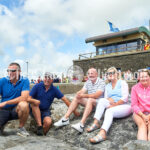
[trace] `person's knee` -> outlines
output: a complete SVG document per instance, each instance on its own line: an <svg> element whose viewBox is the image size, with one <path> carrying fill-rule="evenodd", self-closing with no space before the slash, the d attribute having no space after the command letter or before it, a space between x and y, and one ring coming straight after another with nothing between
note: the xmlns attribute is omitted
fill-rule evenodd
<svg viewBox="0 0 150 150"><path fill-rule="evenodd" d="M27 112L29 111L29 104L25 101L23 101L19 103L17 107L17 109L18 111Z"/></svg>
<svg viewBox="0 0 150 150"><path fill-rule="evenodd" d="M106 99L104 98L102 98L98 100L97 105L104 106L106 105Z"/></svg>
<svg viewBox="0 0 150 150"><path fill-rule="evenodd" d="M112 113L111 109L106 109L105 116L113 116L113 111Z"/></svg>
<svg viewBox="0 0 150 150"><path fill-rule="evenodd" d="M87 105L91 105L92 106L96 104L96 100L92 98L89 98L87 101Z"/></svg>
<svg viewBox="0 0 150 150"><path fill-rule="evenodd" d="M79 103L80 103L80 99L78 97L77 99L77 95L73 100L72 102Z"/></svg>
<svg viewBox="0 0 150 150"><path fill-rule="evenodd" d="M142 129L146 128L147 128L147 127L144 121L139 121L141 122L138 122L137 126L140 128L144 128Z"/></svg>
<svg viewBox="0 0 150 150"><path fill-rule="evenodd" d="M45 118L43 122L45 128L46 127L50 127L52 123L52 119L50 118Z"/></svg>

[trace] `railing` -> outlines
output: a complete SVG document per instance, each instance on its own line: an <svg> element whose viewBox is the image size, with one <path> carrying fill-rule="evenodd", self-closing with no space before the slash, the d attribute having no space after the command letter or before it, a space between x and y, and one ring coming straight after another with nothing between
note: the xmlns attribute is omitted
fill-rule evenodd
<svg viewBox="0 0 150 150"><path fill-rule="evenodd" d="M142 44L137 46L132 46L124 47L117 49L109 49L96 52L87 53L81 54L79 54L79 60L84 59L92 58L96 56L102 56L110 54L117 54L123 52L132 52L133 50L136 51L145 51L144 48L145 45Z"/></svg>
<svg viewBox="0 0 150 150"><path fill-rule="evenodd" d="M89 53L79 54L79 61L81 57L86 58L92 58L95 53L96 55L96 52L93 52Z"/></svg>

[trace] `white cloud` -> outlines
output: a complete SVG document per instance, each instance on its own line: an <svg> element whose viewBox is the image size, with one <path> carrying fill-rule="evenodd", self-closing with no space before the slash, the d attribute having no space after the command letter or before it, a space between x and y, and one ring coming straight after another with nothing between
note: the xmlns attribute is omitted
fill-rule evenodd
<svg viewBox="0 0 150 150"><path fill-rule="evenodd" d="M23 42L22 35L23 37L24 31L20 28L20 24L18 18L9 10L4 6L0 5L0 14L4 13L4 15L0 15L0 21L1 19L0 28L0 40L3 47L16 45L22 42Z"/></svg>
<svg viewBox="0 0 150 150"><path fill-rule="evenodd" d="M5 55L3 58L3 62L6 63L10 62L11 58L10 55Z"/></svg>
<svg viewBox="0 0 150 150"><path fill-rule="evenodd" d="M33 21L34 22L36 27L38 27L40 31L41 30L47 29L47 31L54 29L59 32L70 35L74 33L74 32L90 34L89 35L109 32L108 29L107 20L113 21L115 23L119 26L123 28L131 26L136 26L134 21L138 22L138 26L142 25L141 22L144 19L149 18L149 10L148 6L150 5L150 1L148 0L143 1L139 0L131 0L133 1L125 0L121 0L123 1L117 0L75 0L77 1L71 0L67 1L57 0L35 0L37 1L31 0L27 0L25 4L24 10L28 13L33 13L33 15L29 15L28 18L31 22ZM39 24L41 25L39 28ZM32 18L33 20L30 19Z"/></svg>
<svg viewBox="0 0 150 150"><path fill-rule="evenodd" d="M16 47L15 53L17 54L15 55L21 55L25 53L25 48L22 46L18 46L20 47Z"/></svg>
<svg viewBox="0 0 150 150"><path fill-rule="evenodd" d="M148 20L150 17L150 8L149 10L150 0L141 1L143 0L131 0L133 1L125 0L67 0L26 0L24 6L14 9L10 10L6 7L0 4L0 39L1 43L0 48L0 55L4 55L3 60L4 64L14 59L23 61L19 61L23 66L23 70L26 74L27 66L26 62L29 61L29 73L33 72L36 74L40 74L41 71L45 71L62 72L66 71L68 67L72 65L72 59L78 59L76 50L76 45L71 45L70 41L71 37L75 38L75 36L88 38L88 37L106 33L110 32L109 31L109 27L106 20L112 21L120 30L125 29L143 25L148 26ZM79 48L78 53L91 52L89 48L83 49ZM64 47L60 52L60 50L63 45L67 45L68 52Z"/></svg>

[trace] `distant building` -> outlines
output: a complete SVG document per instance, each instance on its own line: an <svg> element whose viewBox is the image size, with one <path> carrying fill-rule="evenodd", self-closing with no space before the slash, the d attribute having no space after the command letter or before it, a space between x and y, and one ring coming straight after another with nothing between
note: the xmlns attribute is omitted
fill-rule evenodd
<svg viewBox="0 0 150 150"><path fill-rule="evenodd" d="M85 74L90 67L94 67L103 72L107 70L109 67L114 66L119 70L124 71L128 70L135 71L136 71L141 68L145 68L150 67L150 49L144 50L144 46L148 43L150 42L150 31L146 28L142 26L143 27L139 27L121 31L113 33L106 34L88 38L84 41L87 43L92 42L94 42L94 46L96 47L96 51L92 53L80 54L78 60L73 60L74 65L80 66L83 70Z"/></svg>

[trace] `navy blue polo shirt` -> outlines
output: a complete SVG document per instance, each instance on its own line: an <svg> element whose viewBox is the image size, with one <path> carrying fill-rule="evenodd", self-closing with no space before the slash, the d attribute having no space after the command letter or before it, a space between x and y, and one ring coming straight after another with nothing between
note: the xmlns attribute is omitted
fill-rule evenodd
<svg viewBox="0 0 150 150"><path fill-rule="evenodd" d="M30 92L30 96L33 96L31 97L40 101L40 110L48 110L50 107L55 97L56 98L60 99L64 96L59 89L54 86L53 85L52 83L50 87L47 92L46 90L43 82L42 82L40 83L39 83L33 86L32 90Z"/></svg>
<svg viewBox="0 0 150 150"><path fill-rule="evenodd" d="M24 91L29 91L30 87L29 89L29 82L28 78L20 77L20 78L16 83L14 86L11 82L10 83L9 77L3 77L5 78L1 78L0 81L0 94L2 97L2 98L1 102L8 101L18 97L21 96L21 92ZM17 105L12 104L14 105L7 105L3 108L13 107Z"/></svg>

